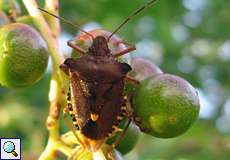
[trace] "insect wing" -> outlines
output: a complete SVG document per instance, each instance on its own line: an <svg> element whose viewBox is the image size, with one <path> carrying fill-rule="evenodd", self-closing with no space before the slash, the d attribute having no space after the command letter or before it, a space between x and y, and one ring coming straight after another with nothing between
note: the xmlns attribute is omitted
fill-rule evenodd
<svg viewBox="0 0 230 160"><path fill-rule="evenodd" d="M71 100L73 104L73 110L76 115L77 122L79 126L80 129L85 125L88 119L90 113L89 112L89 108L87 96L86 91L86 87L87 87L85 83L78 77L77 73L73 72L70 73L71 86L71 90L72 96Z"/></svg>
<svg viewBox="0 0 230 160"><path fill-rule="evenodd" d="M107 100L105 101L104 102L103 107L100 109L99 116L98 120L94 122L89 120L82 130L82 133L88 137L92 139L104 139L111 131L112 133L112 126L118 122L117 118L120 114L121 112L121 108L123 96L123 91L124 83L122 79L121 81L117 81L117 82L110 85L113 86L109 88L105 93L104 98Z"/></svg>

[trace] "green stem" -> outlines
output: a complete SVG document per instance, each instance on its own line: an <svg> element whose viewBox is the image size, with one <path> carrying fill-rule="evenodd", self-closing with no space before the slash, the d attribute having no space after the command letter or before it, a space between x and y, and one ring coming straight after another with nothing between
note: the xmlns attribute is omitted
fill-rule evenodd
<svg viewBox="0 0 230 160"><path fill-rule="evenodd" d="M52 32L49 25L48 24L43 16L38 9L38 6L35 0L23 0L23 2L28 11L30 15L33 19L35 24L38 28L43 37L46 41L51 55L52 61L52 76L50 84L50 90L49 94L50 108L49 114L47 120L47 128L49 132L49 136L48 143L44 151L41 155L39 159L40 160L47 160L54 159L56 151L58 150L62 152L68 156L72 153L72 149L66 145L62 142L60 138L59 127L59 118L61 109L61 105L63 102L63 97L62 92L64 88L65 90L65 84L62 77L63 76L59 68L59 65L63 62L64 58L60 52L58 46L57 38ZM57 2L54 0L52 1L49 2ZM53 3L49 3L50 6Z"/></svg>
<svg viewBox="0 0 230 160"><path fill-rule="evenodd" d="M55 159L55 155L57 150L58 150L63 153L67 156L71 155L72 151L72 148L69 147L65 145L62 141L58 140L49 140L47 145L45 149L39 158L39 160L51 160Z"/></svg>
<svg viewBox="0 0 230 160"><path fill-rule="evenodd" d="M59 36L61 30L60 21L57 19L49 15L48 15L46 16L45 16L48 23L51 29L52 30L56 32L52 33L57 37ZM59 1L57 0L46 0L45 3L45 9L50 12L56 15L58 15Z"/></svg>
<svg viewBox="0 0 230 160"><path fill-rule="evenodd" d="M23 2L27 9L31 17L33 17L35 25L37 26L40 32L47 42L49 50L51 53L52 60L53 64L53 67L54 71L58 71L59 70L59 66L64 59L64 57L60 54L58 46L58 43L56 38L52 32L48 24L45 19L41 13L38 9L38 6L35 0L23 0Z"/></svg>

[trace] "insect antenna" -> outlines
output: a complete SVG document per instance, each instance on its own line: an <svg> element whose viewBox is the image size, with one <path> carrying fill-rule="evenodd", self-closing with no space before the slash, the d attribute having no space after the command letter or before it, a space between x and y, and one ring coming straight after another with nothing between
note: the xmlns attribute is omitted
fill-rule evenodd
<svg viewBox="0 0 230 160"><path fill-rule="evenodd" d="M88 32L84 30L80 27L78 26L80 25L75 24L64 18L56 15L52 13L51 13L48 11L44 9L40 8L37 8L40 10L56 18L61 20L66 23L78 29L91 37L92 37L93 40L94 38L94 36Z"/></svg>
<svg viewBox="0 0 230 160"><path fill-rule="evenodd" d="M117 29L113 31L111 35L109 36L107 41L109 42L109 41L113 35L119 31L127 22L137 15L142 11L157 1L158 0L151 0L144 5L136 10L129 16L128 17L128 18L123 21L117 28Z"/></svg>

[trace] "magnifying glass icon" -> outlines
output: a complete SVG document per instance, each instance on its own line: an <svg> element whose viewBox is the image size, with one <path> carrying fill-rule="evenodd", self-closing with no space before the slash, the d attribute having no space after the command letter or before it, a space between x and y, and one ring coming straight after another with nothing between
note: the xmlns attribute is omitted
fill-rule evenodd
<svg viewBox="0 0 230 160"><path fill-rule="evenodd" d="M15 146L13 142L9 141L5 142L3 145L3 149L5 152L13 154L16 158L18 155L15 150Z"/></svg>

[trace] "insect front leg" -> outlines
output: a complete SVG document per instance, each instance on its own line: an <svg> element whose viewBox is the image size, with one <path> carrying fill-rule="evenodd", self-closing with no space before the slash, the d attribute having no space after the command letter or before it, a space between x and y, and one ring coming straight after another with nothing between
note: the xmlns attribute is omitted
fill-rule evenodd
<svg viewBox="0 0 230 160"><path fill-rule="evenodd" d="M126 75L125 80L133 84L138 85L140 84L140 81L139 81L134 78L130 76Z"/></svg>
<svg viewBox="0 0 230 160"><path fill-rule="evenodd" d="M114 57L118 57L126 54L135 50L136 50L136 49L135 45L133 45L123 40L117 43L118 46L121 42L122 43L129 46L128 48L122 51L116 52L118 53L113 53Z"/></svg>
<svg viewBox="0 0 230 160"><path fill-rule="evenodd" d="M82 56L84 54L87 52L85 50L73 43L75 41L73 40L69 40L67 43L67 45L79 52Z"/></svg>

